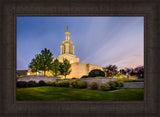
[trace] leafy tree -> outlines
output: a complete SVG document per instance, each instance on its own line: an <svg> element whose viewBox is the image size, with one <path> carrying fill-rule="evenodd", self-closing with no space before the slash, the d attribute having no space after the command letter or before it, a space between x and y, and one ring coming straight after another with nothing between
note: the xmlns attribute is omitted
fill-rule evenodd
<svg viewBox="0 0 160 117"><path fill-rule="evenodd" d="M100 76L105 77L105 72L104 72L99 69L95 69L91 71L90 71L88 75L90 77L95 77Z"/></svg>
<svg viewBox="0 0 160 117"><path fill-rule="evenodd" d="M64 67L63 63L60 62L59 69L60 75L63 75L64 74L64 70L63 65Z"/></svg>
<svg viewBox="0 0 160 117"><path fill-rule="evenodd" d="M121 74L126 75L126 71L124 69L120 69L120 73L123 73Z"/></svg>
<svg viewBox="0 0 160 117"><path fill-rule="evenodd" d="M55 59L52 65L52 66L51 70L53 75L56 76L58 76L60 67L60 63L58 59Z"/></svg>
<svg viewBox="0 0 160 117"><path fill-rule="evenodd" d="M63 59L63 63L60 63L60 64L59 68L60 66L59 70L61 75L65 76L65 78L66 80L66 76L70 74L71 73L71 69L69 68L71 68L71 64L70 63L67 59Z"/></svg>
<svg viewBox="0 0 160 117"><path fill-rule="evenodd" d="M139 78L144 78L144 66L141 66L136 68L137 69L138 77Z"/></svg>
<svg viewBox="0 0 160 117"><path fill-rule="evenodd" d="M138 66L135 68L127 68L120 70L121 73L128 76L129 78L129 75L132 76L136 75L138 78L144 78L144 66Z"/></svg>
<svg viewBox="0 0 160 117"><path fill-rule="evenodd" d="M53 57L52 59L53 54L49 51L51 50L45 48L45 49L41 51L40 57L41 61L41 65L40 70L43 70L44 71L44 77L46 74L45 73L47 73L45 72L51 70L52 66L52 61Z"/></svg>
<svg viewBox="0 0 160 117"><path fill-rule="evenodd" d="M39 54L34 56L36 57L34 58L33 58L28 67L30 68L32 72L36 72L36 74L37 76L37 72L40 70L41 62L40 55Z"/></svg>
<svg viewBox="0 0 160 117"><path fill-rule="evenodd" d="M136 66L138 67L134 68L134 75L135 73L137 77L140 78L144 78L144 66Z"/></svg>
<svg viewBox="0 0 160 117"><path fill-rule="evenodd" d="M109 65L105 67L104 66L104 70L106 73L107 78L108 77L112 77L118 73L117 69L119 68L115 65Z"/></svg>
<svg viewBox="0 0 160 117"><path fill-rule="evenodd" d="M133 70L133 68L125 68L126 73L131 74L131 73Z"/></svg>

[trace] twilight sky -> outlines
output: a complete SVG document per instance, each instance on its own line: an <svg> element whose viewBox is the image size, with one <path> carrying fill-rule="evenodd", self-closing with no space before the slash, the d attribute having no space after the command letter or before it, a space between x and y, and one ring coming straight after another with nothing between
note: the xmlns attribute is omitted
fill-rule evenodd
<svg viewBox="0 0 160 117"><path fill-rule="evenodd" d="M27 70L28 66L32 59L35 55L40 53L42 49L47 48L53 53L53 57L56 58L60 55L60 46L65 39L66 26L68 25L70 34L70 40L73 41L73 45L75 45L75 55L79 58L82 63L98 65L104 67L110 64L114 64L118 66L118 69L129 67L135 67L144 64L144 59L143 55L144 49L144 17L17 17L17 70Z"/></svg>

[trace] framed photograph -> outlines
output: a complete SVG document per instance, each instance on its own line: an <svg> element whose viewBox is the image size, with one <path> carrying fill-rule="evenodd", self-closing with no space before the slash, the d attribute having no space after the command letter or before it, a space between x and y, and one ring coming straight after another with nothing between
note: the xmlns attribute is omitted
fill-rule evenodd
<svg viewBox="0 0 160 117"><path fill-rule="evenodd" d="M52 16L48 17L44 16L43 17L29 16L16 16L17 32L17 84L16 97L17 101L90 101L144 101L144 28L144 16L108 16L110 17L102 16L93 16L87 17L82 16L74 17L75 16L67 17L68 16L62 17ZM128 30L132 27L132 30ZM108 91L108 94L105 92Z"/></svg>
<svg viewBox="0 0 160 117"><path fill-rule="evenodd" d="M10 115L15 116L87 116L118 116L142 116L149 115L158 117L159 113L158 102L159 102L158 93L158 82L159 66L158 58L159 52L158 29L156 24L158 24L158 4L155 2L150 3L144 2L125 2L93 1L87 0L85 3L81 1L66 1L61 2L55 1L37 2L3 2L2 13L3 16L2 21L1 56L2 56L1 69L2 76L1 83L1 115L6 116Z"/></svg>

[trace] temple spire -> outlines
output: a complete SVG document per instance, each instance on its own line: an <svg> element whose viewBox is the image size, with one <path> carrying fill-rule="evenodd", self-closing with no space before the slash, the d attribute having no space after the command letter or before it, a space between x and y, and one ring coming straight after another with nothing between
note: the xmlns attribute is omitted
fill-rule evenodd
<svg viewBox="0 0 160 117"><path fill-rule="evenodd" d="M60 54L58 58L58 59L60 62L64 62L63 61L64 58L69 60L70 64L71 63L79 62L79 58L77 58L74 52L74 50L75 46L71 44L74 42L70 41L70 32L68 30L69 30L69 26L65 26L67 29L67 31L65 33L65 39L66 40L62 41L62 45L60 46L61 52L60 50Z"/></svg>
<svg viewBox="0 0 160 117"><path fill-rule="evenodd" d="M67 27L67 32L65 32L65 38L66 40L70 40L70 32L68 32L69 26L65 26Z"/></svg>
<svg viewBox="0 0 160 117"><path fill-rule="evenodd" d="M68 33L69 26L65 26L67 27L67 31Z"/></svg>

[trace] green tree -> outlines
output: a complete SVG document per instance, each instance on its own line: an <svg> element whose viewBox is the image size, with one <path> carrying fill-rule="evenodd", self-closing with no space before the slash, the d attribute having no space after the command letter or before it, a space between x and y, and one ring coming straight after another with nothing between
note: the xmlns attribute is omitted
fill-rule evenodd
<svg viewBox="0 0 160 117"><path fill-rule="evenodd" d="M37 73L40 69L41 63L40 65L41 61L39 53L38 55L35 55L35 58L33 58L28 67L30 68L32 72L36 72L36 76L37 74Z"/></svg>
<svg viewBox="0 0 160 117"><path fill-rule="evenodd" d="M66 76L70 74L71 73L71 69L69 68L71 68L71 64L70 63L67 59L63 59L63 63L60 63L60 69L59 70L61 75L65 76L65 78L66 80Z"/></svg>
<svg viewBox="0 0 160 117"><path fill-rule="evenodd" d="M62 67L64 67L63 63L60 62L59 69L60 75L63 75L64 73L64 68Z"/></svg>
<svg viewBox="0 0 160 117"><path fill-rule="evenodd" d="M58 59L55 59L52 65L51 71L52 71L53 76L58 76L60 67L60 63Z"/></svg>
<svg viewBox="0 0 160 117"><path fill-rule="evenodd" d="M45 48L45 49L41 51L40 57L41 61L41 65L40 70L43 70L44 72L44 77L46 75L46 71L47 71L51 70L52 66L52 62L53 58L52 59L53 54L49 51L51 50Z"/></svg>

